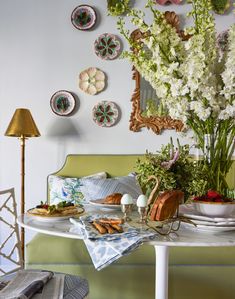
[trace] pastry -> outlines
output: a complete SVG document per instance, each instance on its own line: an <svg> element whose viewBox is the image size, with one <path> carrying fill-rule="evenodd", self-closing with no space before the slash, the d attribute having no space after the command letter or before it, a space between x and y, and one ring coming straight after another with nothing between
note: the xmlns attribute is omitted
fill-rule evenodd
<svg viewBox="0 0 235 299"><path fill-rule="evenodd" d="M95 229L97 229L100 234L104 234L107 233L111 234L118 233L122 233L123 231L123 229L121 225L123 222L123 220L118 218L117 219L101 218L96 220L95 220L92 222L91 222Z"/></svg>
<svg viewBox="0 0 235 299"><path fill-rule="evenodd" d="M120 218L100 218L99 221L101 223L107 223L112 225L113 224L123 224L124 222L124 220Z"/></svg>
<svg viewBox="0 0 235 299"><path fill-rule="evenodd" d="M95 228L96 229L98 230L100 234L104 234L107 233L107 229L102 225L96 221L93 221L92 224Z"/></svg>
<svg viewBox="0 0 235 299"><path fill-rule="evenodd" d="M123 228L118 224L110 224L112 227L113 228L119 233L122 233L123 232Z"/></svg>
<svg viewBox="0 0 235 299"><path fill-rule="evenodd" d="M107 196L106 197L103 202L105 204L107 204L120 205L121 203L122 194L120 193L114 193L112 194L111 194Z"/></svg>
<svg viewBox="0 0 235 299"><path fill-rule="evenodd" d="M117 231L109 224L104 224L103 222L102 226L106 228L109 234L113 234Z"/></svg>

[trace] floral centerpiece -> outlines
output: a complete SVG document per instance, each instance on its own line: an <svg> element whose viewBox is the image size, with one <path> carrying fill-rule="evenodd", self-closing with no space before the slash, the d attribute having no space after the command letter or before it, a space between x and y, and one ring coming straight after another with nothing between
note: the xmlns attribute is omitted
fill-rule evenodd
<svg viewBox="0 0 235 299"><path fill-rule="evenodd" d="M151 24L147 24L144 12L134 9L129 12L131 22L139 28L145 34L141 44L131 40L130 31L126 29L124 20L120 18L118 22L118 28L129 44L131 49L138 48L138 52L127 51L122 55L129 60L146 80L150 82L160 100L167 109L170 116L174 119L179 119L185 124L185 128L191 129L194 133L197 145L202 151L203 159L199 162L202 168L207 169L208 179L206 188L214 190L221 194L225 193L228 188L225 178L232 165L231 159L234 151L235 128L234 124L235 110L235 24L230 27L228 34L228 43L223 52L219 50L214 18L211 12L211 2L207 0L192 0L192 9L189 15L194 21L194 25L185 29L184 34L191 37L187 40L183 40L175 28L166 21L164 13L154 9L155 1L149 0L146 6L153 13L153 20Z"/></svg>

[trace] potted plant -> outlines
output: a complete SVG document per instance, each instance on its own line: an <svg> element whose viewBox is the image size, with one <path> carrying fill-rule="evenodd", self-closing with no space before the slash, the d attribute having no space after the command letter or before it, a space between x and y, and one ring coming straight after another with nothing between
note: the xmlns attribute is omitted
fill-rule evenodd
<svg viewBox="0 0 235 299"><path fill-rule="evenodd" d="M184 192L184 202L188 201L197 194L202 195L204 194L208 187L208 174L205 168L201 167L200 162L193 160L189 153L189 145L181 145L177 139L177 148L173 143L172 138L169 144L162 146L161 150L154 154L147 151L145 155L144 159L138 159L136 163L135 169L139 183L146 194L148 198L156 185L156 180L150 178L156 177L159 181L159 185L156 191L155 197L161 192L168 190L180 190Z"/></svg>

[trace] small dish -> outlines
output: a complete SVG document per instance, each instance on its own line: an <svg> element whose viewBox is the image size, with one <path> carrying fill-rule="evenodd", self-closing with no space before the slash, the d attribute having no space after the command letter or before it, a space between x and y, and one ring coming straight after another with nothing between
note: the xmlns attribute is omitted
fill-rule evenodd
<svg viewBox="0 0 235 299"><path fill-rule="evenodd" d="M99 208L106 209L121 210L121 205L106 204L101 202L103 200L99 200L100 199L96 200L90 200L89 203L94 206Z"/></svg>
<svg viewBox="0 0 235 299"><path fill-rule="evenodd" d="M117 123L119 114L119 111L117 105L113 102L107 101L103 101L94 106L92 111L93 117L94 122L98 125L102 127L110 127Z"/></svg>
<svg viewBox="0 0 235 299"><path fill-rule="evenodd" d="M120 53L121 49L121 44L117 36L113 34L105 33L101 35L95 40L94 47L96 55L102 59L107 60L112 60L118 57Z"/></svg>
<svg viewBox="0 0 235 299"><path fill-rule="evenodd" d="M200 201L196 201L193 203L196 210L197 211L203 215L209 216L212 217L225 217L234 216L235 214L235 201L233 202L210 202Z"/></svg>
<svg viewBox="0 0 235 299"><path fill-rule="evenodd" d="M67 116L71 114L74 110L76 105L76 102L74 96L69 92L65 90L60 90L53 94L50 101L50 105L53 112L58 115L63 116Z"/></svg>
<svg viewBox="0 0 235 299"><path fill-rule="evenodd" d="M195 227L193 224L182 222L182 225L185 227L196 230L207 232L209 233L214 232L220 232L233 231L235 230L235 226L215 226L209 225L211 226L205 225L198 225L198 223Z"/></svg>
<svg viewBox="0 0 235 299"><path fill-rule="evenodd" d="M73 11L71 15L71 21L73 25L76 29L83 30L88 30L92 28L95 25L97 17L96 18L96 13L93 7L92 7L88 5L78 5Z"/></svg>

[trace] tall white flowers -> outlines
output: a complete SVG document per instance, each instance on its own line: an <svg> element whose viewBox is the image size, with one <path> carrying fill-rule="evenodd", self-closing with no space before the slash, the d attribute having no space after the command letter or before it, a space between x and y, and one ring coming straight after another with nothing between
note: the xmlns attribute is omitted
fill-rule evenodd
<svg viewBox="0 0 235 299"><path fill-rule="evenodd" d="M194 19L196 25L185 30L193 35L187 41L183 41L174 28L166 22L163 13L155 10L153 1L149 0L146 6L151 9L154 15L153 23L149 25L144 21L144 13L136 10L130 11L131 21L143 32L147 32L146 37L137 55L131 51L125 52L123 56L129 59L145 79L152 85L161 101L168 109L171 117L181 120L186 123L196 117L203 121L208 121L211 117L219 119L226 119L232 117L235 103L235 60L235 25L230 28L229 35L229 47L223 58L225 61L224 69L220 67L221 62L219 58L219 53L216 41L216 33L214 19L210 11L210 1L206 0L193 0L193 8L190 14ZM124 28L124 23L121 19L118 24L120 30L130 43L133 48L133 41L128 37L128 32ZM218 69L222 69L222 73L218 73Z"/></svg>

